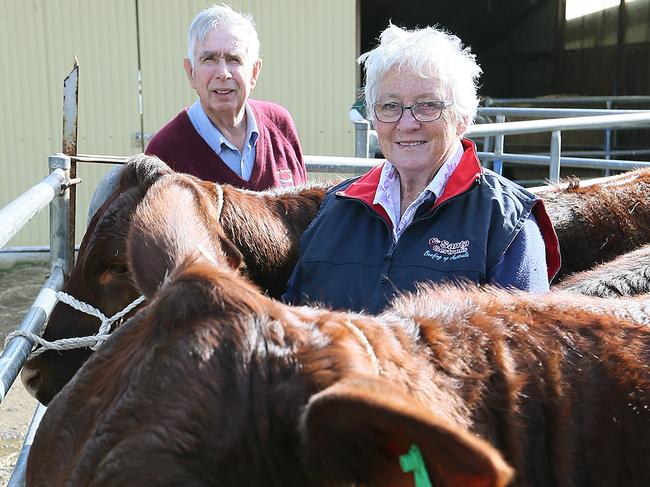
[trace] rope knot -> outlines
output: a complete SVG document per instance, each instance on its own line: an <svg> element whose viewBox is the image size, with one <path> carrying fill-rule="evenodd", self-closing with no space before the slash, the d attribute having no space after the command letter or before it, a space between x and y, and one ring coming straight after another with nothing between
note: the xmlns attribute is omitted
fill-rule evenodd
<svg viewBox="0 0 650 487"><path fill-rule="evenodd" d="M40 345L40 347L33 350L30 354L29 359L33 358L39 355L48 349L61 351L78 348L91 348L91 350L96 351L110 335L111 326L125 316L132 310L139 305L146 299L145 296L140 296L120 311L113 316L109 317L93 306L83 302L60 290L57 294L59 301L70 306L75 309L84 313L98 318L101 322L98 332L94 335L83 337L77 337L61 339L50 342L35 334L24 330L17 330L8 334L4 341L5 348L11 339L19 336L27 339L31 341L33 345Z"/></svg>

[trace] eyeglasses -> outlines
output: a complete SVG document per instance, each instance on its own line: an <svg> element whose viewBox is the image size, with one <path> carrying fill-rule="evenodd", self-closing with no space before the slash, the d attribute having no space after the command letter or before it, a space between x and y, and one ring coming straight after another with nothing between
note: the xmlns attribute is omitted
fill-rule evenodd
<svg viewBox="0 0 650 487"><path fill-rule="evenodd" d="M394 102L384 103L378 103L373 106L375 116L379 121L387 123L394 123L399 121L403 114L404 110L409 109L416 120L420 122L429 122L437 120L441 117L443 109L453 105L453 101L445 100L439 101L425 101L414 104L410 106L405 106Z"/></svg>

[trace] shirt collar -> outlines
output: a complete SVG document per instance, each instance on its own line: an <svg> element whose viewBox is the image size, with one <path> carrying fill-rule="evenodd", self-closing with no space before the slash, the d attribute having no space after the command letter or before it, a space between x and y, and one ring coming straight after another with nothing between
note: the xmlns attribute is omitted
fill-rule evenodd
<svg viewBox="0 0 650 487"><path fill-rule="evenodd" d="M437 200L443 192L449 178L460 162L464 152L462 145L459 138L453 145L449 155L432 180L402 214L400 196L401 191L399 174L396 168L388 161L384 164L374 197L373 204L382 206L391 220L394 240L398 240L405 229L412 221L419 206L433 193Z"/></svg>
<svg viewBox="0 0 650 487"><path fill-rule="evenodd" d="M424 189L420 196L426 192L433 193L437 200L443 192L448 180L460 162L464 152L460 139L457 139L454 143L449 155L432 180ZM394 197L389 199L398 200L400 184L399 174L395 167L389 161L385 161L374 197L373 204L381 204L381 202L386 200L388 193Z"/></svg>
<svg viewBox="0 0 650 487"><path fill-rule="evenodd" d="M219 156L225 144L229 149L237 151L237 148L227 140L211 121L205 112L199 99L188 109L188 116L198 124L197 131L202 135L205 140L215 141L218 143L210 144L213 149ZM245 107L247 122L247 131L246 140L252 148L259 136L259 130L253 112L248 103L245 103Z"/></svg>

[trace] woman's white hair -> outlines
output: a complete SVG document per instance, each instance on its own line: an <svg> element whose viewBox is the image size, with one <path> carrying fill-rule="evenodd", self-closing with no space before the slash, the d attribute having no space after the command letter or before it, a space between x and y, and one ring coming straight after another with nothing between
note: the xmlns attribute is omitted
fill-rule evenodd
<svg viewBox="0 0 650 487"><path fill-rule="evenodd" d="M216 28L220 28L229 32L236 32L244 37L240 39L246 48L247 59L250 63L254 63L259 57L259 38L252 17L249 15L237 12L226 4L216 5L209 7L197 14L190 25L188 35L188 58L193 68L195 59L195 45L204 43L210 31Z"/></svg>
<svg viewBox="0 0 650 487"><path fill-rule="evenodd" d="M476 115L479 100L477 94L477 83L482 71L469 47L464 46L459 38L436 27L408 30L390 24L381 34L378 46L358 58L358 63L364 65L366 74L366 82L364 90L368 117L374 118L373 106L377 101L377 97L384 78L388 72L394 68L410 70L420 76L438 81L440 93L433 93L441 100L445 99L453 101L451 109L455 120L470 124Z"/></svg>

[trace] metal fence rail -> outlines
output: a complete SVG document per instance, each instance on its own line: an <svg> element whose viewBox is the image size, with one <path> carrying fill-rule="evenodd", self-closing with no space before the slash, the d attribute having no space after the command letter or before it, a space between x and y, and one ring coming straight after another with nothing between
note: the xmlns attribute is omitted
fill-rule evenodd
<svg viewBox="0 0 650 487"><path fill-rule="evenodd" d="M18 329L39 334L47 321L57 301L57 293L63 286L64 278L69 272L71 261L67 246L70 230L68 216L70 212L69 195L69 187L79 181L69 179L70 159L62 155L56 155L49 158L50 174L37 184L0 210L0 247L4 247L7 242L35 216L48 205L50 209L50 258L51 268L49 277L37 295L32 305L19 325ZM31 350L32 344L28 339L18 336L10 340L0 356L0 403L4 398L15 381ZM27 457L35 432L45 408L39 403L27 433L15 468L7 486L14 487L23 486Z"/></svg>
<svg viewBox="0 0 650 487"><path fill-rule="evenodd" d="M632 110L614 110L613 107L621 107L632 106L638 108L646 106L645 110L650 110L650 96L573 96L553 97L521 98L487 98L483 100L483 107L479 107L479 117L488 117L493 114L497 114L497 121L505 121L507 117L524 115L523 116L534 118L541 116L550 118L558 116L581 116L632 112ZM561 151L566 155L585 157L603 157L607 159L614 157L644 157L650 155L650 148L638 149L613 149L614 142L616 135L616 130L608 127L603 130L603 137L602 150L575 150ZM487 137L484 141L484 147L485 151L492 150L493 139ZM570 107L594 107L596 106L605 107L604 111L594 108L566 108ZM495 161L496 169L500 169L502 161ZM611 168L604 168L604 174L608 175ZM560 106L563 108L538 108L551 106ZM516 106L526 104L526 108ZM583 111L592 113L579 113Z"/></svg>
<svg viewBox="0 0 650 487"><path fill-rule="evenodd" d="M63 170L57 169L37 184L28 190L16 199L0 210L0 247L4 247L9 240L46 206L48 205L61 190L66 180L65 174Z"/></svg>
<svg viewBox="0 0 650 487"><path fill-rule="evenodd" d="M549 180L554 183L560 178L560 165L579 168L592 168L606 170L626 170L650 165L650 162L614 159L609 142L609 131L616 129L650 128L650 111L640 110L603 110L498 107L479 108L479 116L496 116L497 122L471 125L465 136L477 139L484 139L483 150L477 153L482 162L493 162L495 171L501 174L503 161L518 164L549 165ZM562 156L561 137L562 131L590 130L601 129L606 130L604 158ZM543 133L550 132L551 138L549 155L510 153L504 152L504 139L505 135ZM359 130L363 123L357 122L357 152L361 153L362 142L366 140L365 153L368 153L369 130L367 126ZM506 115L521 117L562 117L509 122L505 121ZM650 150L642 149L616 152L621 155L641 155L650 154ZM650 101L650 97L639 97L645 100ZM593 154L587 151L584 156Z"/></svg>
<svg viewBox="0 0 650 487"><path fill-rule="evenodd" d="M558 105L562 106L579 105L605 105L608 109L615 105L642 105L646 104L650 105L650 96L566 96L564 97L546 97L524 98L494 98L488 97L483 100L484 106L493 106L497 105L504 106L523 105L521 104L532 105Z"/></svg>
<svg viewBox="0 0 650 487"><path fill-rule="evenodd" d="M367 170L380 162L378 159L362 157L327 156L309 155L305 155L304 159L308 172L325 173L333 172L347 174ZM103 155L79 154L71 158L79 162L109 164L125 164L129 159L129 157L123 156Z"/></svg>
<svg viewBox="0 0 650 487"><path fill-rule="evenodd" d="M620 109L596 109L574 108L545 108L513 107L478 107L478 116L487 117L501 115L509 117L546 118L553 118L583 116L611 115L616 114L639 113L647 112L649 110L630 109L626 110Z"/></svg>
<svg viewBox="0 0 650 487"><path fill-rule="evenodd" d="M568 117L555 119L533 120L474 125L468 129L466 136L471 137L495 137L494 151L482 151L479 155L482 161L511 161L517 163L529 163L549 166L549 181L554 182L559 181L561 164L570 167L587 167L601 169L631 169L650 165L650 162L623 160L571 157L561 156L561 131L604 129L621 129L650 127L650 110L641 112L607 115ZM551 131L550 155L528 155L505 153L503 149L505 135L541 133Z"/></svg>
<svg viewBox="0 0 650 487"><path fill-rule="evenodd" d="M9 481L6 487L24 487L26 482L26 467L30 449L36 432L43 416L47 408L39 403L32 418L21 449L15 468Z"/></svg>

